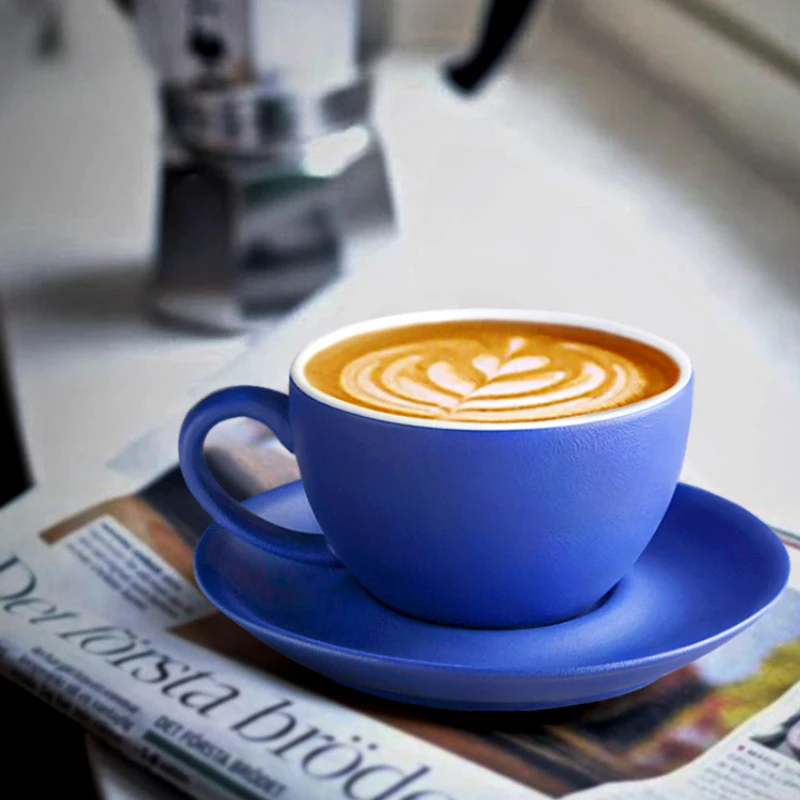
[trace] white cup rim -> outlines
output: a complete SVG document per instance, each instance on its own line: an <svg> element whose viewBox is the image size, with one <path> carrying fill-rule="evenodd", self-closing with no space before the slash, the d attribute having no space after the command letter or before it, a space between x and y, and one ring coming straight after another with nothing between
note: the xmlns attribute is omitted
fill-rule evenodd
<svg viewBox="0 0 800 800"><path fill-rule="evenodd" d="M604 319L565 312L490 308L471 308L413 312L375 318L341 327L312 341L294 359L290 372L291 379L298 389L318 402L358 416L405 426L452 430L483 431L548 429L604 422L648 410L665 402L681 392L691 380L692 370L690 360L684 351L676 345L654 334L623 324ZM546 420L495 423L451 421L407 416L369 409L332 396L313 386L305 376L305 368L309 360L318 352L342 340L357 335L390 328L429 323L468 320L539 322L587 328L619 335L648 345L668 355L679 366L679 376L676 382L662 392L637 402L598 412Z"/></svg>

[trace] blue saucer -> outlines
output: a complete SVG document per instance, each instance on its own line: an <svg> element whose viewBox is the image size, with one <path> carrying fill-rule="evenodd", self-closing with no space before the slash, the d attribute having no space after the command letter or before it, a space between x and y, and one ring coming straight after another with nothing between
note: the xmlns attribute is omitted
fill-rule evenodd
<svg viewBox="0 0 800 800"><path fill-rule="evenodd" d="M635 567L593 611L571 621L544 627L509 630L472 630L429 624L394 612L370 596L346 570L302 564L282 559L248 544L216 525L207 529L195 554L195 573L202 590L221 611L272 648L334 680L369 693L411 703L463 710L529 710L583 703L629 692L645 685L711 651L754 622L774 602L788 581L789 558L782 544L766 525L738 506L702 490L681 484L657 533ZM281 525L309 532L320 532L299 481L252 498L247 504L253 511Z"/></svg>

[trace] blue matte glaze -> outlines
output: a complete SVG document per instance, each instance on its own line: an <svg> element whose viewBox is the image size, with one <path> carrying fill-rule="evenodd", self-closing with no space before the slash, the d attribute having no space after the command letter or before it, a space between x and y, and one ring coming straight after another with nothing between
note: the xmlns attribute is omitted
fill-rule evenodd
<svg viewBox="0 0 800 800"><path fill-rule="evenodd" d="M289 420L288 397L281 393L260 387L239 386L223 389L203 399L190 410L183 423L179 438L179 457L182 473L190 492L215 520L243 538L278 555L307 563L336 566L340 563L330 551L324 540L314 537L299 536L297 531L286 529L263 520L229 496L209 471L203 453L203 447L206 436L215 425L229 418L241 416L257 420L268 426L287 449L293 451L293 438Z"/></svg>
<svg viewBox="0 0 800 800"><path fill-rule="evenodd" d="M313 563L336 563L325 546L256 519L224 492L209 473L202 455L202 442L213 424L229 417L250 416L269 425L297 457L305 490L331 550L371 593L395 609L429 620L471 627L514 627L565 620L584 611L614 587L640 556L663 517L679 477L688 434L692 400L691 380L681 391L653 407L595 421L511 430L487 427L477 430L425 427L379 420L316 401L291 383L289 397L257 387L233 387L208 397L188 413L180 440L181 467L190 490L213 517L231 531L282 556Z"/></svg>
<svg viewBox="0 0 800 800"><path fill-rule="evenodd" d="M195 554L195 571L202 590L219 609L276 650L337 681L377 695L420 704L459 709L492 710L533 709L581 703L631 691L702 656L751 624L776 600L788 580L789 560L783 545L766 526L742 508L709 493L681 484L655 536L638 562L597 609L571 621L544 627L510 630L474 630L430 624L394 612L375 600L346 570L307 565L276 557L213 525L204 535ZM276 524L312 533L320 530L298 482L255 497L247 505Z"/></svg>
<svg viewBox="0 0 800 800"><path fill-rule="evenodd" d="M291 384L290 411L296 453L306 494L333 551L370 592L395 609L429 620L476 627L506 627L555 622L579 614L610 590L640 556L666 511L683 463L691 409L691 387L649 410L595 423L517 430L457 430L401 425L352 414L314 400Z"/></svg>

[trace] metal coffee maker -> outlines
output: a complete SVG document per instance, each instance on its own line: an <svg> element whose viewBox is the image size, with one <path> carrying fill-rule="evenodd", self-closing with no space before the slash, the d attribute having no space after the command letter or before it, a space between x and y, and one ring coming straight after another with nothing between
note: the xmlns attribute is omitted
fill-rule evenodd
<svg viewBox="0 0 800 800"><path fill-rule="evenodd" d="M388 40L389 0L117 0L135 22L141 45L158 74L163 133L156 265L150 293L150 305L160 316L211 332L242 331L250 314L289 307L334 277L340 267L345 239L373 226L391 226L392 205L381 145L370 123L371 87L369 66Z"/></svg>

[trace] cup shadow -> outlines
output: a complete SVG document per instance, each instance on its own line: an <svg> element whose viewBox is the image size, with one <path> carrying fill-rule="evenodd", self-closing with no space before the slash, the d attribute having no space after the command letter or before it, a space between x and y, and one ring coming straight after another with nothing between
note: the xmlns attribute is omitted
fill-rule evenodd
<svg viewBox="0 0 800 800"><path fill-rule="evenodd" d="M200 329L181 325L154 311L150 302L150 294L153 282L152 265L137 261L67 266L57 273L49 272L34 279L11 287L8 293L8 303L15 313L44 319L56 325L71 328L90 328L96 336L104 333L138 333L173 336L192 339L207 338L207 334Z"/></svg>

